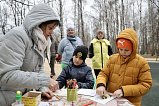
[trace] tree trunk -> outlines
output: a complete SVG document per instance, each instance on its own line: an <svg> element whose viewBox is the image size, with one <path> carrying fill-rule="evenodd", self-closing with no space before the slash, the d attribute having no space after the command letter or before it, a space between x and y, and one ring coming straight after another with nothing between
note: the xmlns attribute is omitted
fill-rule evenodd
<svg viewBox="0 0 159 106"><path fill-rule="evenodd" d="M60 25L61 24L60 28L61 34L61 40L64 36L64 32L63 23L63 7L62 0L59 0L60 10L60 23L61 21Z"/></svg>
<svg viewBox="0 0 159 106"><path fill-rule="evenodd" d="M149 28L147 29L149 29L150 43L150 47L149 47L151 50L150 49L152 57L154 54L154 38L153 31L154 33L153 28L153 11L151 2L148 0L148 4L149 18L148 20L149 24Z"/></svg>
<svg viewBox="0 0 159 106"><path fill-rule="evenodd" d="M82 6L83 8L82 4L82 0L78 0L80 1L80 13L81 25L81 29L82 33L81 31L82 35L82 39L84 43L85 46L86 44L84 31L84 27L83 16L83 11Z"/></svg>
<svg viewBox="0 0 159 106"><path fill-rule="evenodd" d="M118 35L119 31L119 24L118 13L117 0L115 0L115 7L116 19L116 28L115 26L116 31L115 35Z"/></svg>
<svg viewBox="0 0 159 106"><path fill-rule="evenodd" d="M121 22L121 29L120 27L121 30L125 29L124 20L124 5L123 0L121 0L121 20L120 18Z"/></svg>
<svg viewBox="0 0 159 106"><path fill-rule="evenodd" d="M78 21L78 35L80 38L81 32L80 34L81 29L81 25L80 16L80 1L78 0L78 19L77 17Z"/></svg>

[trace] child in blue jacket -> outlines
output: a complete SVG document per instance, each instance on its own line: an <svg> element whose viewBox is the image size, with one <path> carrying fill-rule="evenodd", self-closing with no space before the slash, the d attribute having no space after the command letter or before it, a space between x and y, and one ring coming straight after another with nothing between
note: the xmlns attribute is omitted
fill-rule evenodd
<svg viewBox="0 0 159 106"><path fill-rule="evenodd" d="M77 83L77 88L93 89L94 84L94 80L91 68L85 63L85 60L87 56L88 52L88 48L85 46L77 46L77 47L74 52L73 54L73 58L71 60L69 65L63 69L59 76L58 76L57 80L59 84L59 87L60 89L64 87L64 86L67 87L67 80L74 79L76 79Z"/></svg>

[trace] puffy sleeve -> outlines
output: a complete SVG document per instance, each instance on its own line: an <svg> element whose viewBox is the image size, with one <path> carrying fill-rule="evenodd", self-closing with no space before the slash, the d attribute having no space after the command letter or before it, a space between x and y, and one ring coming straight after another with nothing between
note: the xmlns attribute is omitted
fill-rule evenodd
<svg viewBox="0 0 159 106"><path fill-rule="evenodd" d="M25 54L27 43L28 38L24 35L22 36L23 33L18 30L13 29L2 38L0 40L0 52L1 50L0 57L0 85L2 86L6 86L16 88L33 88L38 89L39 87L48 86L49 84L49 76L48 76L44 73L32 72L30 72L34 70L28 71L28 72L21 69L25 55Z"/></svg>
<svg viewBox="0 0 159 106"><path fill-rule="evenodd" d="M98 76L97 75L97 80L96 81L97 87L101 86L105 86L106 88L106 84L108 81L110 73L110 61L111 57L108 61L108 62L103 68L100 72Z"/></svg>
<svg viewBox="0 0 159 106"><path fill-rule="evenodd" d="M88 70L86 74L86 75L85 79L86 77L85 82L78 82L78 84L79 88L92 89L93 89L94 85L94 79L91 68L90 67L86 69L88 69Z"/></svg>
<svg viewBox="0 0 159 106"><path fill-rule="evenodd" d="M124 96L142 96L147 93L150 89L152 85L152 79L150 71L150 68L147 61L145 60L146 61L142 60L144 61L140 63L139 73L138 78L138 83L134 85L128 85L122 86L123 92L124 92Z"/></svg>
<svg viewBox="0 0 159 106"><path fill-rule="evenodd" d="M60 89L64 87L65 85L66 87L66 83L67 79L69 79L70 74L69 76L69 66L66 67L62 70L60 74L56 80L57 82L58 80L59 86Z"/></svg>
<svg viewBox="0 0 159 106"><path fill-rule="evenodd" d="M89 58L92 58L94 56L93 43L91 43L89 47Z"/></svg>

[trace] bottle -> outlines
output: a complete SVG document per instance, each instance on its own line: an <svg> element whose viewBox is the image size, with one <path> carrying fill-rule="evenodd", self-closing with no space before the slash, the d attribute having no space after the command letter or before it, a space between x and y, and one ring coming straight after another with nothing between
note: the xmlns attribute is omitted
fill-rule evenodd
<svg viewBox="0 0 159 106"><path fill-rule="evenodd" d="M16 102L11 105L14 106L24 106L24 104L22 102L22 95L21 91L17 91L16 94Z"/></svg>

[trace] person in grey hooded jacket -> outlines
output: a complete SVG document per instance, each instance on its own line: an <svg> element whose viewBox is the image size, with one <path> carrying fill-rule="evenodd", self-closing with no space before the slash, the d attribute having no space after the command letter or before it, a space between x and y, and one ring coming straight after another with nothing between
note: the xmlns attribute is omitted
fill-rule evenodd
<svg viewBox="0 0 159 106"><path fill-rule="evenodd" d="M44 73L44 63L47 45L47 43L52 32L59 24L59 17L51 7L45 4L39 4L35 6L34 6L26 16L23 25L16 27L12 29L4 36L0 39L0 93L0 106L10 106L14 101L15 103L15 95L17 90L20 90L23 94L32 89L34 89L42 91L42 95L48 97L46 98L50 98L54 95L52 95L52 91L54 91L58 89L58 82L50 78L50 76Z"/></svg>
<svg viewBox="0 0 159 106"><path fill-rule="evenodd" d="M61 58L62 56L62 60L60 57L61 61L61 65L62 69L68 65L70 61L70 60L72 57L73 53L77 46L83 45L83 41L77 36L76 36L75 32L75 28L73 24L72 25L71 23L67 25L67 36L64 37L60 42L58 46L58 53ZM58 61L60 60L55 59Z"/></svg>

